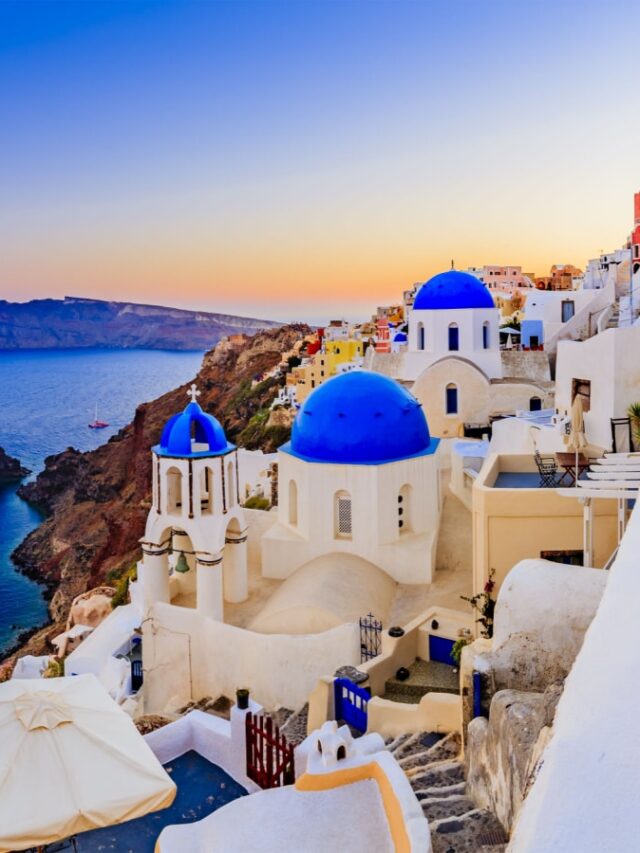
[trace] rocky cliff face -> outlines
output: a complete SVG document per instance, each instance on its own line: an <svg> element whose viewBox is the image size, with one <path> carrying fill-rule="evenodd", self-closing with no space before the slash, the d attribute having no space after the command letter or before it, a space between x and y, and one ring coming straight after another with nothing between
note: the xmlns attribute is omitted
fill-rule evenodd
<svg viewBox="0 0 640 853"><path fill-rule="evenodd" d="M19 460L8 455L3 448L0 447L0 484L12 482L16 482L22 479L30 473L29 469L22 466Z"/></svg>
<svg viewBox="0 0 640 853"><path fill-rule="evenodd" d="M91 347L168 349L181 350L209 350L226 335L253 334L261 329L274 328L280 325L274 322L223 314L184 310L155 306L66 297L64 300L35 300L24 303L11 303L0 299L0 350L55 348L82 348Z"/></svg>
<svg viewBox="0 0 640 853"><path fill-rule="evenodd" d="M125 571L139 556L138 540L143 535L146 516L150 506L151 482L150 447L157 443L166 420L186 405L188 384L137 408L133 422L100 448L87 453L81 453L71 448L46 460L44 470L35 481L19 488L21 496L45 509L49 516L15 551L14 559L25 573L47 584L51 594L50 613L55 623L65 618L71 602L75 596ZM254 381L279 363L282 354L310 330L303 325L290 325L257 334L243 343L222 342L204 357L201 369L195 380L201 391L200 404L221 421L230 440L249 448L259 448L271 452L288 437L288 428L268 426L268 407L276 394L280 378Z"/></svg>

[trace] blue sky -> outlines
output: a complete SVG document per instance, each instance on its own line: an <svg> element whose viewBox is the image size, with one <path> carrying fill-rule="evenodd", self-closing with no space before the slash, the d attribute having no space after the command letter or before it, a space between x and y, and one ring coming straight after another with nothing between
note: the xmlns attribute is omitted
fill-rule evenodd
<svg viewBox="0 0 640 853"><path fill-rule="evenodd" d="M0 297L18 299L69 293L315 319L341 313L354 316L399 297L402 289L450 264L514 263L541 274L553 263L581 264L602 249L619 245L631 229L631 194L640 187L637 153L640 123L633 99L640 63L635 33L640 30L640 7L634 3L379 2L199 3L185 2L0 3L0 187Z"/></svg>

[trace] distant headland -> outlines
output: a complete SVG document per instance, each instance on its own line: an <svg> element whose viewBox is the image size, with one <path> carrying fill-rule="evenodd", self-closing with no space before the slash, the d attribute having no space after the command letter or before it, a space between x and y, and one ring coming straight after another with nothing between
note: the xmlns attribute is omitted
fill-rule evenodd
<svg viewBox="0 0 640 853"><path fill-rule="evenodd" d="M278 322L222 314L124 302L106 301L77 297L66 297L62 299L47 299L18 303L0 300L0 350L92 348L186 350L209 350L225 336L237 334L251 335L262 329L278 327Z"/></svg>

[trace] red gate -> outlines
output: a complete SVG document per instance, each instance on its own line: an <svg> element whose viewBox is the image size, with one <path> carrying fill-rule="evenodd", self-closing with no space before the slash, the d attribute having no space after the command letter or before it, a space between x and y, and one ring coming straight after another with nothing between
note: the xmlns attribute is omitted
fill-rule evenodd
<svg viewBox="0 0 640 853"><path fill-rule="evenodd" d="M294 747L280 731L278 727L269 716L259 716L247 713L245 720L246 728L246 756L247 776L263 788L272 788L290 784L295 781L294 762Z"/></svg>

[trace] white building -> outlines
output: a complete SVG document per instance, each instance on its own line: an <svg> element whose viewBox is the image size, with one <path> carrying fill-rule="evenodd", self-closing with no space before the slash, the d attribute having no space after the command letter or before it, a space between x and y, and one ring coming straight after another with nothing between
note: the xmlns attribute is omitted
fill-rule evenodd
<svg viewBox="0 0 640 853"><path fill-rule="evenodd" d="M602 448L612 448L612 419L625 418L630 404L640 401L640 326L627 328L611 328L584 341L559 341L556 374L556 407L560 413L568 414L576 394L581 395L585 414L585 432L590 443ZM628 450L628 427L623 427L618 434L617 450ZM626 432L627 447L621 444L625 439Z"/></svg>
<svg viewBox="0 0 640 853"><path fill-rule="evenodd" d="M569 322L576 314L584 309L596 297L596 291L592 289L552 291L544 291L536 289L527 294L524 310L524 317L521 323L521 343L524 347L531 348L542 345L547 340L560 332L564 324Z"/></svg>
<svg viewBox="0 0 640 853"><path fill-rule="evenodd" d="M355 555L382 569L399 583L430 583L434 569L439 513L437 439L431 438L424 414L417 400L393 380L369 371L352 371L333 378L315 390L305 402L294 423L291 441L279 449L279 492L278 521L262 539L262 569L265 577L286 578L302 565L319 556L339 552Z"/></svg>
<svg viewBox="0 0 640 853"><path fill-rule="evenodd" d="M515 289L525 288L527 289L535 287L534 283L529 276L523 274L521 266L506 266L488 265L490 266L474 267L468 268L468 272L486 285L489 289L502 291L508 293L512 293Z"/></svg>

